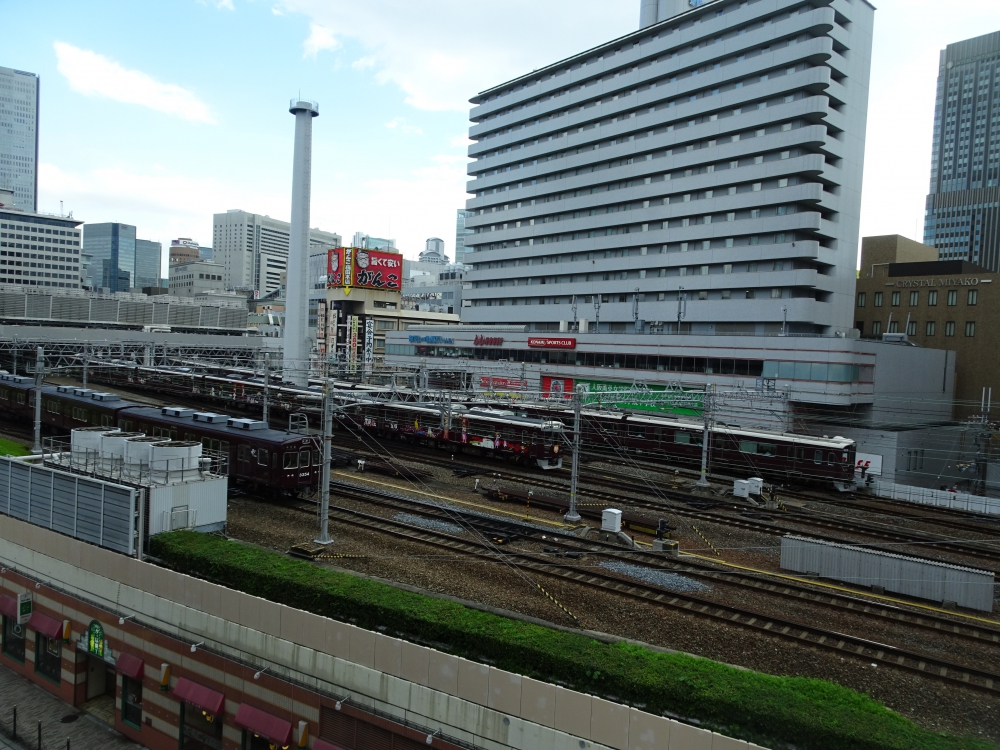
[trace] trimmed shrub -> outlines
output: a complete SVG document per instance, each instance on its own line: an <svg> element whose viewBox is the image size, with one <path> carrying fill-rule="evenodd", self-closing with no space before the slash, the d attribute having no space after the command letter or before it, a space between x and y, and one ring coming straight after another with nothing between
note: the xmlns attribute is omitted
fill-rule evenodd
<svg viewBox="0 0 1000 750"><path fill-rule="evenodd" d="M792 742L801 750L997 750L997 745L979 740L930 733L864 695L832 683L816 679L772 676L682 654L664 654L624 643L607 644L586 637L475 610L453 602L404 591L385 584L323 568L273 552L193 532L179 531L153 537L150 552L180 572L209 579L255 596L435 648L547 682L566 684L577 690L630 704L655 715L666 712L699 719L705 728L779 748Z"/></svg>

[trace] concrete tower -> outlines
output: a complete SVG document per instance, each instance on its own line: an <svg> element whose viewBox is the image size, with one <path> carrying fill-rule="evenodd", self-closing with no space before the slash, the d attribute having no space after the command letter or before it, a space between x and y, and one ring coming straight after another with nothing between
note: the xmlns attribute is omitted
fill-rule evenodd
<svg viewBox="0 0 1000 750"><path fill-rule="evenodd" d="M283 377L285 382L303 386L308 384L309 369L308 314L308 289L307 278L311 191L312 119L319 115L317 102L291 100L289 111L296 117L293 165L292 198L288 257L287 261Z"/></svg>
<svg viewBox="0 0 1000 750"><path fill-rule="evenodd" d="M644 28L677 15L691 8L701 6L705 0L640 0L640 28Z"/></svg>

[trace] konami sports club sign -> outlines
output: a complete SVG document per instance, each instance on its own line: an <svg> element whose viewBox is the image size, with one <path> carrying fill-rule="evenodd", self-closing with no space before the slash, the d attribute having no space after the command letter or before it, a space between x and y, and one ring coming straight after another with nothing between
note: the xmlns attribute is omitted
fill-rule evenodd
<svg viewBox="0 0 1000 750"><path fill-rule="evenodd" d="M567 349L575 349L576 345L576 339L561 337L556 338L542 337L529 337L527 343L530 348Z"/></svg>

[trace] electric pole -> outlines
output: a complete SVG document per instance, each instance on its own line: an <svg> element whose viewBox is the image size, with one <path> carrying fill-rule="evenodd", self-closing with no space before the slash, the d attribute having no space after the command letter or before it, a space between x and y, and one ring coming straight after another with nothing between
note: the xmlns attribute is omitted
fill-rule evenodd
<svg viewBox="0 0 1000 750"><path fill-rule="evenodd" d="M574 428L572 448L572 457L571 480L569 508L563 519L568 522L575 523L580 521L581 517L576 508L577 493L579 474L579 459L581 432L582 391L584 385L575 385L572 401L574 416Z"/></svg>
<svg viewBox="0 0 1000 750"><path fill-rule="evenodd" d="M710 444L710 434L711 386L706 384L703 400L702 407L704 421L700 477L695 486L706 487L710 486L706 476L708 464L708 455Z"/></svg>
<svg viewBox="0 0 1000 750"><path fill-rule="evenodd" d="M268 353L264 351L263 356L264 386L263 391L263 410L262 421L269 426L269 396L270 370Z"/></svg>
<svg viewBox="0 0 1000 750"><path fill-rule="evenodd" d="M34 443L32 449L32 454L42 454L41 437L42 397L43 370L44 368L44 358L43 347L38 346L36 355L35 378L34 431Z"/></svg>
<svg viewBox="0 0 1000 750"><path fill-rule="evenodd" d="M323 395L323 460L321 476L320 528L319 537L314 540L317 544L326 545L334 542L329 533L330 470L332 431L332 401L330 394L328 371L325 371Z"/></svg>
<svg viewBox="0 0 1000 750"><path fill-rule="evenodd" d="M85 390L87 387L88 376L89 354L89 343L85 345L84 359L83 366L82 385Z"/></svg>

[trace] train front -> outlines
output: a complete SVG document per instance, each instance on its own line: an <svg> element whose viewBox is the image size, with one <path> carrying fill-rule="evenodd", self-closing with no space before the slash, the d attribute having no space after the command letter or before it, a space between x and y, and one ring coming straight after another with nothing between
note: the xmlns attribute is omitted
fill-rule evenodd
<svg viewBox="0 0 1000 750"><path fill-rule="evenodd" d="M538 467L544 470L561 469L563 461L563 455L566 445L564 438L564 426L562 422L555 420L542 420L539 427L541 442L536 445L536 453L535 457Z"/></svg>

